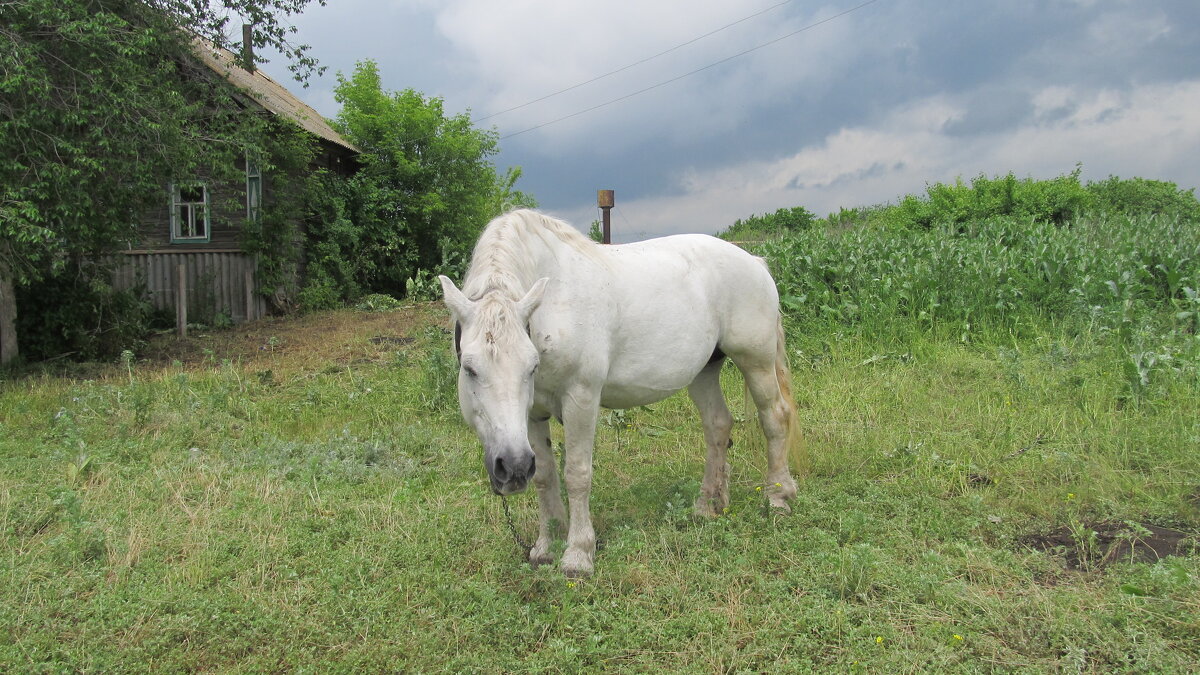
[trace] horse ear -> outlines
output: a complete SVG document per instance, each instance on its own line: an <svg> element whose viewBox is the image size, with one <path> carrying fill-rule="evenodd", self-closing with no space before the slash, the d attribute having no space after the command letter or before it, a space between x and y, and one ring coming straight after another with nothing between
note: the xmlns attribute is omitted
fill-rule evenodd
<svg viewBox="0 0 1200 675"><path fill-rule="evenodd" d="M550 278L543 277L533 284L533 285L521 300L517 304L517 310L522 322L526 323L541 301L546 287Z"/></svg>
<svg viewBox="0 0 1200 675"><path fill-rule="evenodd" d="M467 298L455 285L449 278L440 274L438 278L441 284L445 303L454 315L460 320L470 315L474 303Z"/></svg>

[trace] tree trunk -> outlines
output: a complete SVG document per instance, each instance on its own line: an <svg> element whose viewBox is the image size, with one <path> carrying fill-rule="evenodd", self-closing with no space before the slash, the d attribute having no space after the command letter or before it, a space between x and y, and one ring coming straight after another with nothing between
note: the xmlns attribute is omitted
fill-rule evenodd
<svg viewBox="0 0 1200 675"><path fill-rule="evenodd" d="M16 328L16 315L17 311L15 291L13 281L6 267L0 262L0 365L10 364L18 357L18 348Z"/></svg>

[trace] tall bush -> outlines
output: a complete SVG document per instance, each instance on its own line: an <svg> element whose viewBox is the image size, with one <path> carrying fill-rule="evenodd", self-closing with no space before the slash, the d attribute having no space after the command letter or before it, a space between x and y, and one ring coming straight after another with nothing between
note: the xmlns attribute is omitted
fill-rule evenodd
<svg viewBox="0 0 1200 675"><path fill-rule="evenodd" d="M329 278L342 275L332 269L345 263L355 285L363 290L401 295L406 291L407 281L438 267L446 257L468 252L483 225L505 208L534 205L533 199L513 188L521 172L516 168L499 175L490 159L498 152L496 132L474 128L468 114L448 115L441 99L410 90L385 92L376 62L360 62L350 77L340 76L335 95L342 106L335 122L341 131L362 150L361 169L351 180L347 202L350 218L356 229L353 254L331 248L323 264Z"/></svg>
<svg viewBox="0 0 1200 675"><path fill-rule="evenodd" d="M753 214L745 219L739 219L730 227L717 235L730 240L744 239L749 240L760 240L811 227L816 221L815 215L802 206L787 208L780 208L774 212L761 215Z"/></svg>
<svg viewBox="0 0 1200 675"><path fill-rule="evenodd" d="M1141 178L1122 179L1114 175L1102 181L1088 183L1087 188L1092 197L1095 209L1102 212L1130 215L1154 215L1200 222L1200 203L1194 193L1194 189L1180 189L1175 183Z"/></svg>
<svg viewBox="0 0 1200 675"><path fill-rule="evenodd" d="M928 185L924 195L906 195L893 207L883 207L871 215L871 220L886 226L902 228L929 228L940 225L964 225L997 216L1013 217L1019 220L1063 224L1092 208L1092 196L1079 181L1080 166L1073 171L1050 180L1019 179L1012 173L993 178L981 174L967 184L960 178L951 183L935 183Z"/></svg>

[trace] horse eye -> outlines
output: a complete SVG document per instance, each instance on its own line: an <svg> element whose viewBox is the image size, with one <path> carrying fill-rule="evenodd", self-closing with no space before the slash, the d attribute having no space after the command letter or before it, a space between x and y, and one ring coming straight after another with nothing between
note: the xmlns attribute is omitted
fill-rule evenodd
<svg viewBox="0 0 1200 675"><path fill-rule="evenodd" d="M478 378L478 373L473 367L469 366L463 366L463 370L469 377L474 378Z"/></svg>

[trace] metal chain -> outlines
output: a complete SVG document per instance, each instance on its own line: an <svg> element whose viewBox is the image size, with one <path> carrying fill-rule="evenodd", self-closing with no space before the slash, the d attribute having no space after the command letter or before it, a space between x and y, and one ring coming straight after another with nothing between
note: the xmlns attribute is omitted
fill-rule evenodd
<svg viewBox="0 0 1200 675"><path fill-rule="evenodd" d="M527 556L532 546L523 539L519 534L514 523L507 500L506 495L500 495L506 522L515 542L521 549L522 555Z"/></svg>

